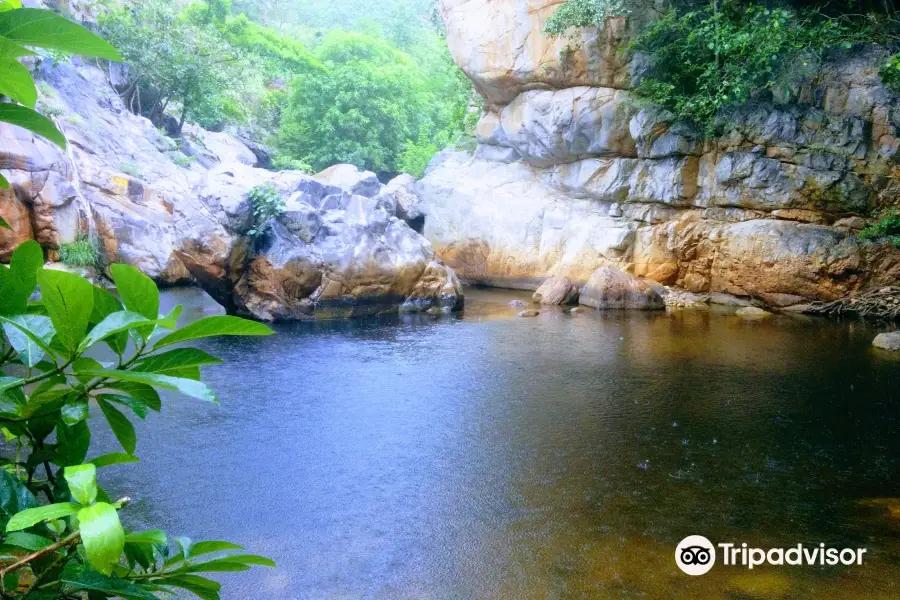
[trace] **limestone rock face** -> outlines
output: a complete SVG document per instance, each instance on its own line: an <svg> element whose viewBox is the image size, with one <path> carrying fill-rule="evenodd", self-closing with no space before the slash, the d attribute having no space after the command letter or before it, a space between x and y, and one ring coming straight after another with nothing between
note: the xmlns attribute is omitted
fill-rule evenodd
<svg viewBox="0 0 900 600"><path fill-rule="evenodd" d="M655 286L632 275L611 267L604 266L597 269L591 276L580 292L579 303L598 309L621 309L652 310L665 308L664 300Z"/></svg>
<svg viewBox="0 0 900 600"><path fill-rule="evenodd" d="M575 37L550 38L543 33L544 23L559 4L554 0L440 0L452 55L488 102L476 131L478 146L473 154L447 152L436 155L416 189L425 217L424 232L440 256L466 281L534 290L549 277L564 277L581 286L599 267L607 266L700 295L727 294L779 307L835 298L870 286L889 285L900 273L900 251L883 241L863 242L855 237L874 211L892 205L900 189L894 178L900 147L900 96L885 88L877 74L887 55L887 48L873 47L836 54L804 82L788 90L779 89L768 102L759 101L723 112L715 138L706 138L666 110L639 102L631 88L649 64L643 57L619 52L648 15L608 19L603 27L578 30Z"/></svg>
<svg viewBox="0 0 900 600"><path fill-rule="evenodd" d="M209 171L198 189L198 198L204 209L186 220L193 233L182 245L177 254L198 283L230 312L268 321L321 318L354 317L401 311L455 310L462 306L462 289L453 271L434 259L432 246L393 214L393 204L383 196L367 197L321 182L329 175L312 177L290 172L275 173L231 163ZM268 183L288 199L285 212L264 225L261 235L252 240L242 235L250 223L250 207L247 195L253 186Z"/></svg>
<svg viewBox="0 0 900 600"><path fill-rule="evenodd" d="M424 231L440 257L466 281L534 290L549 276L560 276L582 285L599 266L612 266L663 284L679 286L695 293L721 293L759 298L776 306L813 299L833 299L867 286L887 284L900 273L900 253L887 243L858 241L849 229L776 218L763 211L718 207L705 208L647 201L624 183L619 194L597 194L597 180L583 174L585 168L602 177L611 177L602 160L570 165L564 180L558 167L533 167L523 162L503 163L481 160L464 153L444 153L416 186L427 214Z"/></svg>
<svg viewBox="0 0 900 600"><path fill-rule="evenodd" d="M546 20L559 6L558 0L441 0L439 6L446 28L449 48L455 60L489 102L500 105L508 104L523 90L540 85L547 87L568 87L582 85L622 88L630 86L632 73L641 68L640 59L631 61L617 50L629 39L630 27L625 18L611 18L603 28L588 28L576 33L576 38L551 38L542 34Z"/></svg>

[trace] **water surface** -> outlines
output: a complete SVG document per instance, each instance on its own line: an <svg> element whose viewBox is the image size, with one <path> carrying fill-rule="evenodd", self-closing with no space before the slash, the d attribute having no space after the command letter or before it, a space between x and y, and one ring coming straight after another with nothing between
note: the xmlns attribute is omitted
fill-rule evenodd
<svg viewBox="0 0 900 600"><path fill-rule="evenodd" d="M411 317L278 325L276 336L259 339L220 339L202 345L228 362L205 370L206 380L219 392L220 407L169 394L162 413L138 424L140 464L106 469L104 482L112 494L136 498L127 513L130 524L196 538L229 539L276 560L279 567L222 577L224 599L518 600L603 598L709 598L896 599L900 594L900 522L883 508L860 505L867 499L900 496L900 360L869 347L878 326L792 317L755 321L709 312L578 314L548 308L536 319L519 318L504 304L521 293L472 290L463 317ZM863 567L799 567L746 570L718 567L703 577L689 578L674 566L674 545L688 534L764 547L823 543L869 548ZM221 310L198 291L167 292L164 303L186 303L188 320ZM114 440L98 425L101 450L114 450Z"/></svg>

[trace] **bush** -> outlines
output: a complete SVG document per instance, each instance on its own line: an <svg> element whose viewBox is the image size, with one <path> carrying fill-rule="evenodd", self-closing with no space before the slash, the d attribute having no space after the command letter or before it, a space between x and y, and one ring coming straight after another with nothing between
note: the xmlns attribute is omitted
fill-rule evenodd
<svg viewBox="0 0 900 600"><path fill-rule="evenodd" d="M894 246L900 248L900 209L893 208L887 211L880 216L879 220L865 228L858 234L858 238L864 240L873 240L881 238L885 238Z"/></svg>
<svg viewBox="0 0 900 600"><path fill-rule="evenodd" d="M252 214L252 226L245 234L252 237L257 237L261 235L264 230L264 225L271 219L283 213L285 208L285 203L276 189L270 183L256 186L250 190L248 197L250 202Z"/></svg>
<svg viewBox="0 0 900 600"><path fill-rule="evenodd" d="M60 245L60 261L64 264L71 267L95 267L99 265L100 259L99 245L97 239L86 236L81 236L74 242Z"/></svg>
<svg viewBox="0 0 900 600"><path fill-rule="evenodd" d="M214 335L267 335L273 332L264 325L229 316L208 317L178 329L176 322L182 307L159 316L159 293L153 281L127 265L113 265L110 269L119 297L74 274L43 269L43 253L38 243L29 240L15 251L10 267L0 266L0 280L5 291L0 297L0 426L13 453L5 457L0 473L0 528L3 532L2 597L12 599L127 598L158 599L180 588L207 600L219 599L219 584L198 573L247 570L253 565L274 566L270 559L234 552L242 547L226 542L192 542L186 538L176 538L174 548L163 531L126 531L118 512L127 508L128 498L113 501L97 482L97 472L107 466L138 462L136 432L127 411L142 419L162 409L159 389L172 390L206 401L215 401L215 395L200 379L200 366L222 362L200 349L172 345ZM91 423L106 421L124 452L90 457ZM104 344L117 356L110 365L104 365L88 355ZM42 299L29 301L38 283ZM99 418L90 419L91 405L97 406Z"/></svg>
<svg viewBox="0 0 900 600"><path fill-rule="evenodd" d="M890 58L882 67L879 72L881 78L886 87L887 87L896 93L900 93L900 53L897 53Z"/></svg>
<svg viewBox="0 0 900 600"><path fill-rule="evenodd" d="M640 95L671 110L678 116L692 122L708 134L712 133L716 115L725 106L746 102L759 93L789 82L791 77L804 72L804 68L819 60L825 51L832 48L849 48L855 41L863 41L872 35L872 29L843 19L827 18L817 13L765 8L758 4L722 3L720 10L710 6L684 13L672 10L649 25L631 45L629 49L648 52L655 58L652 74L643 80L636 91Z"/></svg>
<svg viewBox="0 0 900 600"><path fill-rule="evenodd" d="M627 8L623 0L567 0L545 23L544 32L549 35L560 36L564 34L571 28L589 27L603 24L607 17L630 15L631 10Z"/></svg>

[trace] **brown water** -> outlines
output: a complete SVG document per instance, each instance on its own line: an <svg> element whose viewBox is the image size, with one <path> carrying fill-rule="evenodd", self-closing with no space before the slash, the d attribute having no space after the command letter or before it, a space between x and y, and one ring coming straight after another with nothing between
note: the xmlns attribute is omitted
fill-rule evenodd
<svg viewBox="0 0 900 600"><path fill-rule="evenodd" d="M900 597L900 519L890 517L887 505L861 505L866 499L900 497L900 358L869 348L878 326L783 316L757 322L711 312L568 314L548 308L536 319L520 319L505 304L520 293L470 291L467 311L460 317L415 317L280 325L272 338L212 341L203 347L228 361L205 372L220 395L221 407L169 396L161 413L138 425L140 464L107 469L105 484L112 494L137 498L127 515L135 527L163 527L174 535L233 540L277 560L279 568L223 577L223 599L497 599L501 600L609 598L688 599L786 598L809 599L895 599ZM738 568L716 565L709 574L693 578L679 572L674 561L675 544L688 534L767 548L803 544L868 548L863 566ZM166 302L188 303L187 319L220 310L198 291L167 293Z"/></svg>

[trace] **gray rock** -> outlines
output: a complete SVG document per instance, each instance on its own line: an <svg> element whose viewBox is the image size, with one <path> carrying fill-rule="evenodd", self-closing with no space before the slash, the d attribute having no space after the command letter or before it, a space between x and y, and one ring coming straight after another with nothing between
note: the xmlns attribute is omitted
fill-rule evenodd
<svg viewBox="0 0 900 600"><path fill-rule="evenodd" d="M900 331L894 331L896 332L881 333L877 335L873 341L872 345L877 348L892 351L900 351Z"/></svg>
<svg viewBox="0 0 900 600"><path fill-rule="evenodd" d="M328 168L315 175L315 179L321 182L344 189L354 194L370 198L374 197L379 194L383 187L374 172L368 171L360 171L356 166L347 164L339 164Z"/></svg>
<svg viewBox="0 0 900 600"><path fill-rule="evenodd" d="M772 313L757 307L751 306L749 307L743 307L738 309L735 314L742 317L747 318L762 318L766 317L773 316Z"/></svg>

